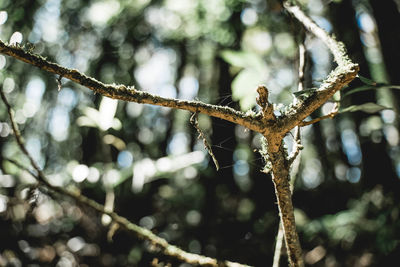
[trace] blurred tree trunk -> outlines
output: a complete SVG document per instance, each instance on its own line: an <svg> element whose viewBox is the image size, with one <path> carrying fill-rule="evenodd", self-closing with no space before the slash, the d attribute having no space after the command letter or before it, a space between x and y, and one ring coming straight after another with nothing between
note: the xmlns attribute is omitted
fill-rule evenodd
<svg viewBox="0 0 400 267"><path fill-rule="evenodd" d="M380 42L388 79L390 84L400 84L399 66L398 65L400 61L400 54L399 50L400 46L400 14L398 5L394 1L390 0L381 1L375 0L370 0L371 7L377 24ZM376 173L377 177L387 178L381 182L387 191L394 192L398 197L400 193L400 187L394 166L390 166L390 169L386 169L387 166L381 166L379 171L386 170L386 172L391 171L391 175L386 176L382 176L382 174ZM394 97L394 102L397 107L400 97L400 92L397 90L392 90L391 92ZM381 158L379 162L384 163L388 162L392 163L392 161L387 153L384 158ZM369 152L373 155L377 152L373 150Z"/></svg>
<svg viewBox="0 0 400 267"><path fill-rule="evenodd" d="M380 142L374 143L370 136L362 136L359 129L361 124L372 115L361 112L356 112L351 114L356 126L356 129L360 143L362 154L362 172L361 185L366 189L370 189L374 187L378 184L382 184L387 190L391 190L391 185L395 175L393 165L387 153L387 143L383 137ZM359 30L357 24L355 11L353 7L352 2L348 0L345 0L339 3L331 5L330 14L336 36L344 42L352 59L360 65L360 74L367 77L371 77L369 69L368 63L363 52L363 47L361 42ZM371 90L350 96L350 104L357 105L369 102L377 102L375 91ZM352 82L352 87L356 87L364 85L358 80ZM379 6L386 1L380 1ZM390 27L394 28L394 23Z"/></svg>
<svg viewBox="0 0 400 267"><path fill-rule="evenodd" d="M383 1L377 0L370 0L371 7L372 7L374 16L378 27L378 32L387 73L388 74L390 83L395 84L400 84L399 66L398 65L400 61L400 13L397 5L394 1L388 0ZM400 95L399 92L395 92L398 99Z"/></svg>

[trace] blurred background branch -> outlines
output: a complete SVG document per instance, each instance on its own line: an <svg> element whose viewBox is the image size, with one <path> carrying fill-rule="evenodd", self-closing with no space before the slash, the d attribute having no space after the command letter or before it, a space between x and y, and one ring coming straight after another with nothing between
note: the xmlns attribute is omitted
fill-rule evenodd
<svg viewBox="0 0 400 267"><path fill-rule="evenodd" d="M73 199L81 205L87 206L104 215L110 216L111 220L116 223L125 230L133 233L137 238L146 240L151 243L152 249L168 256L173 257L188 263L203 266L213 266L242 267L249 266L227 261L219 261L215 259L187 252L175 246L171 245L164 239L157 236L150 231L131 222L127 219L119 215L106 206L104 206L88 198L76 191L71 191L61 187L53 186L48 180L31 155L30 155L23 142L22 137L15 122L12 109L3 91L0 90L1 97L8 110L9 118L18 145L25 156L29 159L32 166L38 174L30 173L39 183L48 189L57 193L63 196L69 197ZM18 163L12 161L12 163L17 165L18 168L22 166Z"/></svg>

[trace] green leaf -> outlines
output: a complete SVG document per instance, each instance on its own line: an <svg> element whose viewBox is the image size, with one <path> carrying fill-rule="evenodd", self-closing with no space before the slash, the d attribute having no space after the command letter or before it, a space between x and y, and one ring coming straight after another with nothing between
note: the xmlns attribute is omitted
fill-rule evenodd
<svg viewBox="0 0 400 267"><path fill-rule="evenodd" d="M345 93L344 93L343 97L345 97L355 93L369 90L375 90L379 88L375 86L365 85L363 86L361 86L350 90Z"/></svg>
<svg viewBox="0 0 400 267"><path fill-rule="evenodd" d="M225 50L221 52L221 57L227 62L232 65L243 68L253 68L258 70L262 70L266 69L266 65L264 61L263 61L261 57L254 53L242 51Z"/></svg>
<svg viewBox="0 0 400 267"><path fill-rule="evenodd" d="M239 102L242 111L246 111L252 108L256 103L257 92L256 91L257 86L261 84L266 80L263 74L257 71L249 69L244 69L235 78L232 83L232 99Z"/></svg>
<svg viewBox="0 0 400 267"><path fill-rule="evenodd" d="M400 88L400 86L396 85L380 84L375 85L377 86L366 85L362 86L352 89L345 93L343 97L345 97L355 93L369 90L386 89L395 89L399 90Z"/></svg>
<svg viewBox="0 0 400 267"><path fill-rule="evenodd" d="M369 85L376 86L377 84L376 82L360 75L358 75L358 77L364 84Z"/></svg>
<svg viewBox="0 0 400 267"><path fill-rule="evenodd" d="M267 65L262 59L262 57L252 52L243 51L223 50L220 55L223 59L230 64L238 67L243 68L236 77L232 83L232 99L239 102L242 111L246 111L250 109L255 105L257 96L256 89L258 85L262 84L266 80L268 73Z"/></svg>
<svg viewBox="0 0 400 267"><path fill-rule="evenodd" d="M368 113L374 113L387 109L392 109L372 102L368 102L361 105L353 105L346 108L340 110L339 113L350 112L362 111Z"/></svg>

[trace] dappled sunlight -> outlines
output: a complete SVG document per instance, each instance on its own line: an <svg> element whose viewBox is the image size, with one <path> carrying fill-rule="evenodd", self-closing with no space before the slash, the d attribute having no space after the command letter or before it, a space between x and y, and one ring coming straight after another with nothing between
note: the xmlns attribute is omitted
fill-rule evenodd
<svg viewBox="0 0 400 267"><path fill-rule="evenodd" d="M14 32L11 36L9 42L11 44L21 44L23 39L23 37L22 33L18 32Z"/></svg>
<svg viewBox="0 0 400 267"><path fill-rule="evenodd" d="M199 164L203 162L205 158L204 152L200 151L196 151L185 154L174 155L167 157L159 158L156 162L148 158L147 159L143 159L134 163L133 167L132 190L135 192L141 192L144 185L156 179L161 178L164 176L170 176L167 174L173 174L183 169L183 176L187 179L192 179L197 173L197 171L193 172L193 169L189 168L193 165Z"/></svg>
<svg viewBox="0 0 400 267"><path fill-rule="evenodd" d="M0 1L0 39L5 46L66 68L58 72L45 65L31 66L2 53L0 57L0 88L13 109L12 115L20 132L13 130L6 105L0 104L0 216L3 227L0 238L7 241L0 246L0 265L115 266L187 266L182 260L198 262L207 259L191 253L258 266L270 266L273 260L279 221L279 208L286 199L276 199L274 186L280 183L276 173L290 171L291 180L284 180L288 200L292 191L295 217L305 264L312 266L384 266L398 254L397 235L400 210L396 205L400 186L399 120L397 110L399 83L390 71L383 32L377 12L388 3L372 8L374 1L338 1L306 0L299 1L306 13L322 28L344 43L351 59L360 64L359 76L318 109L306 115L300 131L301 145L294 129L280 133L282 161L278 171L269 169L275 152L267 156L264 137L292 119L297 107L308 108L319 87L335 78L336 73L331 73L337 66L328 43L302 27L278 1L202 0L127 1L117 0L86 1L66 0L27 1L16 4L11 0ZM263 127L258 130L204 114L200 101L213 111L225 109ZM198 127L190 124L191 112L169 108L164 98L183 100L174 102L178 109L189 102L198 119ZM265 107L257 101L259 84L266 85L268 96ZM42 171L38 171L20 148L21 143ZM332 117L304 127L308 122L333 113ZM305 65L302 69L299 48L304 43ZM121 91L139 103L121 101ZM104 91L86 89L105 83ZM270 106L273 119L263 120ZM286 264L287 253L280 253L282 266ZM167 240L147 238L152 233ZM289 157L298 152L300 156L295 162ZM163 247L166 241L177 246ZM137 233L143 241L128 233ZM186 257L176 257L176 250Z"/></svg>
<svg viewBox="0 0 400 267"><path fill-rule="evenodd" d="M113 0L103 0L105 1L100 1L96 2L89 6L86 12L86 16L90 22L94 25L98 27L106 26L108 21L114 16L117 15L120 10L120 5L119 1Z"/></svg>

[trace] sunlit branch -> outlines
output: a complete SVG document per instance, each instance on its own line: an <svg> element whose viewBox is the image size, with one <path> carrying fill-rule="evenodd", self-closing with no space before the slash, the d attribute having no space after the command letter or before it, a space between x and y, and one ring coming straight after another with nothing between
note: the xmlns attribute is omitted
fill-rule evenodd
<svg viewBox="0 0 400 267"><path fill-rule="evenodd" d="M135 234L138 238L148 240L152 245L152 247L163 254L180 260L192 264L204 266L216 266L243 267L248 266L237 263L228 261L222 261L212 258L187 252L179 248L168 243L165 239L161 238L154 234L149 230L141 227L131 222L127 219L119 215L115 212L107 210L104 206L91 199L90 199L76 191L71 191L61 187L54 186L48 182L48 180L26 148L24 144L16 123L15 122L12 109L2 90L0 90L1 97L7 109L12 128L14 132L17 143L24 155L28 157L32 166L37 173L36 174L28 170L31 175L42 185L50 190L73 199L78 203L89 207L101 214L105 214L111 217L114 223L116 223L122 228ZM22 166L15 161L10 161L18 166ZM21 169L27 170L25 167Z"/></svg>
<svg viewBox="0 0 400 267"><path fill-rule="evenodd" d="M220 106L208 104L198 101L192 101L161 97L147 92L138 90L133 87L123 85L109 84L105 84L91 77L89 77L77 70L64 67L50 61L43 57L26 51L18 46L6 44L0 40L0 53L10 56L49 72L60 76L57 80L59 90L61 86L60 78L66 78L83 86L88 88L96 93L115 99L144 104L149 104L179 109L186 110L196 113L202 113L238 124L255 131L262 133L269 130L266 127L249 115L229 107Z"/></svg>
<svg viewBox="0 0 400 267"><path fill-rule="evenodd" d="M294 106L294 110L283 119L284 131L287 132L297 125L300 125L304 119L328 100L337 91L341 89L355 78L359 70L359 66L351 61L346 51L344 44L338 41L315 23L297 6L293 6L286 2L285 3L285 9L303 24L306 29L312 33L325 44L333 55L335 60L338 65L324 81L316 92Z"/></svg>
<svg viewBox="0 0 400 267"><path fill-rule="evenodd" d="M345 47L343 43L338 41L319 26L308 16L304 13L298 5L291 5L287 0L284 5L285 9L291 13L308 31L312 33L318 38L325 43L325 44L332 53L337 64L343 66L350 65L355 64L352 62L347 54Z"/></svg>

